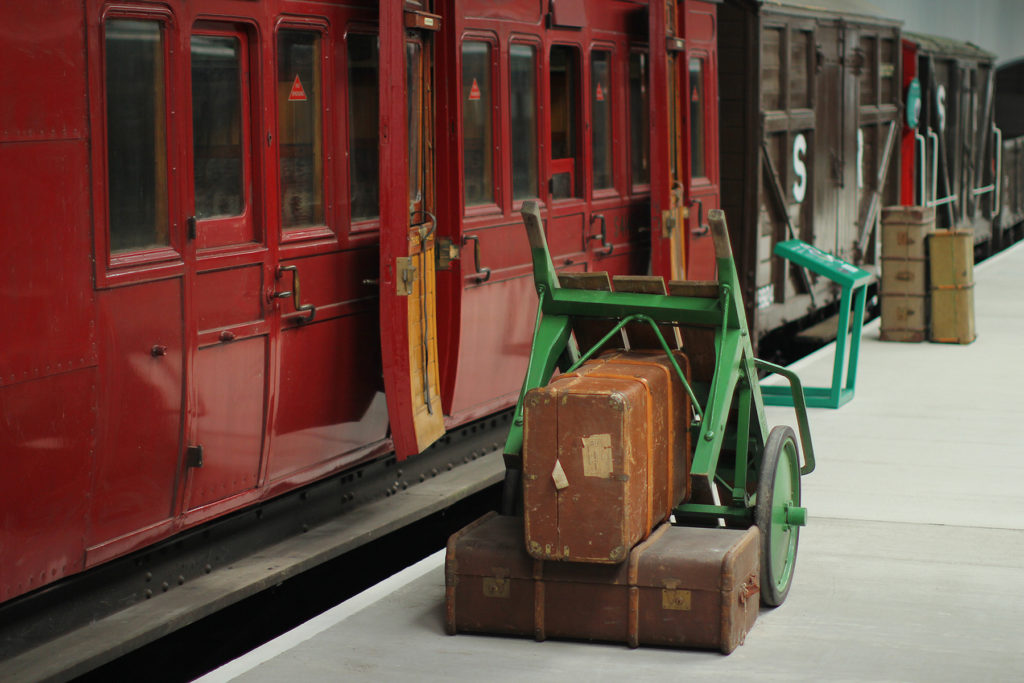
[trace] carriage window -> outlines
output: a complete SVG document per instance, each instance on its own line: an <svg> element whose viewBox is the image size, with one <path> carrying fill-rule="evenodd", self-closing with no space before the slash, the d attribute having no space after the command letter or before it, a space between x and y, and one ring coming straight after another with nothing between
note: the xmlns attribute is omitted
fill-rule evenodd
<svg viewBox="0 0 1024 683"><path fill-rule="evenodd" d="M690 59L689 66L689 83L691 154L691 177L706 177L705 156L705 136L706 132L704 114L705 89L704 74L704 59Z"/></svg>
<svg viewBox="0 0 1024 683"><path fill-rule="evenodd" d="M114 253L169 245L167 190L164 59L163 31L159 22L115 19L107 22L105 28L105 77L107 120L107 150L110 251Z"/></svg>
<svg viewBox="0 0 1024 683"><path fill-rule="evenodd" d="M491 92L491 44L483 41L465 41L462 48L462 108L465 205L470 206L490 203L494 201Z"/></svg>
<svg viewBox="0 0 1024 683"><path fill-rule="evenodd" d="M650 145L648 124L649 116L649 102L647 88L647 56L643 53L631 53L629 63L629 109L630 125L631 179L633 185L642 185L650 183L649 166Z"/></svg>
<svg viewBox="0 0 1024 683"><path fill-rule="evenodd" d="M576 49L569 46L556 45L551 47L550 60L551 138L552 169L551 194L553 199L578 196L578 186L577 171L578 89L579 55Z"/></svg>
<svg viewBox="0 0 1024 683"><path fill-rule="evenodd" d="M191 38L195 211L196 218L240 215L244 207L241 90L240 40L231 36L196 35Z"/></svg>
<svg viewBox="0 0 1024 683"><path fill-rule="evenodd" d="M612 169L612 141L610 74L611 53L606 51L593 51L591 59L592 119L593 173L593 186L594 190L609 188L613 186Z"/></svg>
<svg viewBox="0 0 1024 683"><path fill-rule="evenodd" d="M350 155L350 177L351 217L353 221L375 218L379 215L378 186L379 182L378 171L378 41L376 36L353 34L348 39L349 119Z"/></svg>
<svg viewBox="0 0 1024 683"><path fill-rule="evenodd" d="M513 44L510 49L511 95L510 101L512 174L513 200L538 197L537 143L536 58L536 49L531 45Z"/></svg>
<svg viewBox="0 0 1024 683"><path fill-rule="evenodd" d="M423 63L422 59L423 49L422 43L417 39L411 39L406 42L406 66L408 145L408 189L409 209L411 213L423 209L424 175L424 147L422 140L424 113L423 90Z"/></svg>
<svg viewBox="0 0 1024 683"><path fill-rule="evenodd" d="M321 78L321 39L319 33L296 30L282 30L278 37L277 97L278 101L281 202L282 226L285 230L324 225L323 188L323 164Z"/></svg>

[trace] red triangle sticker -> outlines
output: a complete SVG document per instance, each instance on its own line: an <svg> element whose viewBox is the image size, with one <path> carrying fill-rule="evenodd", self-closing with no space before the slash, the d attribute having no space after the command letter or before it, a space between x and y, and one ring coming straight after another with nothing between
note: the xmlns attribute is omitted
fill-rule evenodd
<svg viewBox="0 0 1024 683"><path fill-rule="evenodd" d="M296 75L290 92L288 98L289 101L306 101L307 97L298 75Z"/></svg>
<svg viewBox="0 0 1024 683"><path fill-rule="evenodd" d="M698 92L696 88L693 88L691 98L692 102L699 102L699 96Z"/></svg>
<svg viewBox="0 0 1024 683"><path fill-rule="evenodd" d="M468 99L471 101L477 101L481 99L481 92L476 79L473 79Z"/></svg>
<svg viewBox="0 0 1024 683"><path fill-rule="evenodd" d="M595 99L600 102L605 100L605 94L599 82L596 91Z"/></svg>

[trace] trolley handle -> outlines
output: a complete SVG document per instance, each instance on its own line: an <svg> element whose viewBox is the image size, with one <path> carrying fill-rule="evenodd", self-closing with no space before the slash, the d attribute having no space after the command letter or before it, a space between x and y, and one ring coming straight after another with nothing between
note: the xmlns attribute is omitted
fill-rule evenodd
<svg viewBox="0 0 1024 683"><path fill-rule="evenodd" d="M795 372L781 366L755 358L755 365L758 369L781 375L789 381L800 434L805 464L800 470L800 475L807 475L815 470L815 460L807 415L807 411L803 388L799 378Z"/></svg>

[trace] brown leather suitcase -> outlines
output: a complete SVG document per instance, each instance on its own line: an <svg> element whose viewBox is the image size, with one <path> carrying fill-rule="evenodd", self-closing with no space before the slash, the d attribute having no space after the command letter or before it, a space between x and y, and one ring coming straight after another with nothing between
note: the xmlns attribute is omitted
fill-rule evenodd
<svg viewBox="0 0 1024 683"><path fill-rule="evenodd" d="M628 562L611 565L543 561L531 558L523 548L522 519L489 514L450 537L446 559L446 621L448 633L475 632L532 636L536 639L557 638L624 642L633 647L644 645L719 649L727 654L741 644L757 618L759 606L759 534L756 526L746 530L676 527L664 524L631 551Z"/></svg>
<svg viewBox="0 0 1024 683"><path fill-rule="evenodd" d="M691 464L689 399L667 355L661 352L617 352L608 353L569 374L561 375L546 386L531 391L526 397L523 457L523 481L526 545L534 558L615 564L624 561L630 549L669 516L673 507L689 497L689 469ZM685 375L689 370L686 355L676 351L675 357Z"/></svg>

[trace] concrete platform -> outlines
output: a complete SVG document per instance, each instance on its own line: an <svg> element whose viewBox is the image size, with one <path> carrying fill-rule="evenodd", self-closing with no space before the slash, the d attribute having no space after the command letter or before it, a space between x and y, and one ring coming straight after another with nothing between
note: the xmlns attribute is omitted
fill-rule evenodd
<svg viewBox="0 0 1024 683"><path fill-rule="evenodd" d="M672 650L469 635L445 636L443 626L443 551L201 679L205 681L366 681L415 680L562 681L725 680L818 681L959 681L1024 679L1024 340L1024 244L981 264L976 271L977 341L970 346L880 343L877 322L865 328L855 399L839 410L813 409L810 419L819 468L804 480L804 500L811 518L802 533L794 584L786 604L775 610L763 610L745 644L728 657L712 652ZM830 381L832 355L827 348L797 365L808 385L824 385ZM792 423L790 408L769 408L769 423Z"/></svg>

